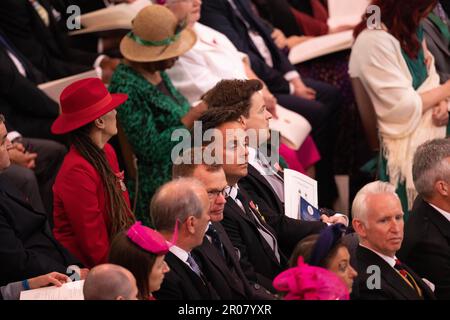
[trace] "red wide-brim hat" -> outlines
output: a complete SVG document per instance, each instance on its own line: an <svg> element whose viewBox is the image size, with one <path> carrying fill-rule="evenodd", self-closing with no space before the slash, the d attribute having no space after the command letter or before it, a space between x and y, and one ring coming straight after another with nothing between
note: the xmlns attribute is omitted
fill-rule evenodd
<svg viewBox="0 0 450 320"><path fill-rule="evenodd" d="M54 122L51 128L52 133L57 134L65 134L81 127L91 122L118 107L128 99L128 95L120 93L110 94L100 79L96 78L85 78L77 81L71 84L64 89L60 97L61 113Z"/></svg>

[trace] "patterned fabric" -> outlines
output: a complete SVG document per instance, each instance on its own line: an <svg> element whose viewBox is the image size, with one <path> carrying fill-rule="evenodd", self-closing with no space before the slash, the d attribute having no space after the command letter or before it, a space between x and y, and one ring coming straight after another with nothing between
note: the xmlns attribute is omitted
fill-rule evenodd
<svg viewBox="0 0 450 320"><path fill-rule="evenodd" d="M109 89L113 93L127 93L129 98L122 106L117 109L120 123L131 146L138 160L138 177L139 183L137 195L135 193L135 181L130 181L128 188L133 199L137 196L137 203L135 212L136 220L142 221L144 225L152 227L149 210L150 200L157 188L171 179L171 149L178 143L170 141L173 130L184 127L180 120L189 110L189 103L174 87L166 74L161 72L163 82L172 97L165 95L155 86L150 83L132 68L124 64L120 64L113 75Z"/></svg>

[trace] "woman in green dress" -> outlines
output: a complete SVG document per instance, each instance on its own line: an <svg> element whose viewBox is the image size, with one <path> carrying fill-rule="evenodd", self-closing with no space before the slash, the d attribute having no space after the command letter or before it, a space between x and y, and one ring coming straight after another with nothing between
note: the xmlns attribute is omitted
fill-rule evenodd
<svg viewBox="0 0 450 320"><path fill-rule="evenodd" d="M131 181L130 193L136 204L135 214L137 219L141 221L146 225L152 226L150 219L149 206L151 198L158 187L171 179L171 169L172 165L171 156L172 148L178 143L171 140L172 132L177 129L192 127L193 123L202 113L205 109L204 104L191 109L188 102L174 87L164 71L174 65L178 56L190 49L196 43L196 36L192 31L184 28L184 24L179 24L177 19L169 9L158 5L151 5L141 10L133 21L132 31L123 38L120 45L120 50L125 59L117 68L112 78L109 88L110 92L118 92L127 93L129 98L118 111L119 121L138 161L138 191L135 195L135 181Z"/></svg>

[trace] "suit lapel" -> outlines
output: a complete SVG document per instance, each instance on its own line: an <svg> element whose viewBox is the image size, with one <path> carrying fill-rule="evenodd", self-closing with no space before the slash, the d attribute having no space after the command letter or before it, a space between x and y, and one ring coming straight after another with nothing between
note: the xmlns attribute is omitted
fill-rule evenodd
<svg viewBox="0 0 450 320"><path fill-rule="evenodd" d="M192 285L196 290L202 299L211 299L215 296L210 290L210 285L203 282L201 278L196 275L187 265L171 252L168 252L165 258L170 267L172 272L176 273L184 281L189 279Z"/></svg>
<svg viewBox="0 0 450 320"><path fill-rule="evenodd" d="M212 222L214 223L212 223L216 230L223 245L224 250L229 257L233 260L233 264L237 263L237 256L236 251L228 236L220 223Z"/></svg>
<svg viewBox="0 0 450 320"><path fill-rule="evenodd" d="M241 208L235 202L230 196L227 200L226 206L229 206L232 211L238 212L241 217L253 228L255 233L260 240L260 244L264 247L266 253L273 261L276 265L280 265L280 263L276 257L274 252L267 242L262 236L254 219L250 218L249 215L252 215L248 207L248 204L243 203L246 212L244 213ZM268 229L275 237L275 234L269 226Z"/></svg>
<svg viewBox="0 0 450 320"><path fill-rule="evenodd" d="M273 196L272 197L275 201L279 212L284 212L284 206L283 204L278 197L275 191L270 184L259 171L250 164L248 166L248 175L252 177L262 184L261 188L262 187L267 189L269 194ZM280 175L284 180L284 173L281 172L282 175Z"/></svg>
<svg viewBox="0 0 450 320"><path fill-rule="evenodd" d="M226 275L223 271L223 269L228 267L222 262L224 262L224 258L220 256L219 252L217 250L212 243L208 240L206 236L205 236L203 240L202 246L202 250L201 250L212 263L213 264L220 270L222 274L226 276Z"/></svg>
<svg viewBox="0 0 450 320"><path fill-rule="evenodd" d="M416 300L420 298L415 290L409 286L405 280L398 274L396 270L392 267L383 259L375 253L368 249L361 246L358 247L358 258L359 258L366 262L367 265L375 265L380 267L381 277L385 280L384 284L389 287L403 297L408 300Z"/></svg>
<svg viewBox="0 0 450 320"><path fill-rule="evenodd" d="M427 216L433 224L447 240L450 246L450 222L439 212L429 205L429 204L422 200L421 206L422 204L423 206Z"/></svg>

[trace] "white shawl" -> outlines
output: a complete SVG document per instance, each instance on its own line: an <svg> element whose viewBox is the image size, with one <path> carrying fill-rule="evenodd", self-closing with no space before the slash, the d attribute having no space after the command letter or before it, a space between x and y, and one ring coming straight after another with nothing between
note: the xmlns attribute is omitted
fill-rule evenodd
<svg viewBox="0 0 450 320"><path fill-rule="evenodd" d="M412 165L414 153L418 146L428 140L446 137L446 126L436 127L432 121L432 109L422 114L422 100L419 94L439 86L439 77L436 71L433 58L428 71L428 77L416 92L412 85L413 80L406 63L403 57L399 41L387 32L383 30L365 30L358 36L352 49L349 67L350 76L360 78L374 106L378 122L378 127L382 142L383 154L387 160L387 168L391 183L395 185L406 181L409 210L417 194L415 190L412 175Z"/></svg>

